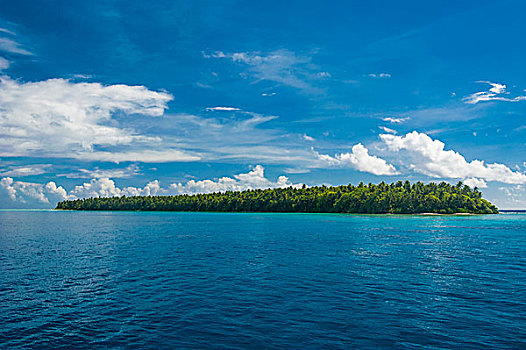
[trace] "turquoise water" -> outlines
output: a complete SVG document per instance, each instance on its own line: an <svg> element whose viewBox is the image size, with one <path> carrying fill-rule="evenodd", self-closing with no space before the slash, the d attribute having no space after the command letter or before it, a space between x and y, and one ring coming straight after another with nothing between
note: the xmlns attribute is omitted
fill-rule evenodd
<svg viewBox="0 0 526 350"><path fill-rule="evenodd" d="M483 216L372 216L317 214L266 214L0 211L0 349L36 348L41 349L109 348L204 349L315 349L321 348L412 349L526 349L526 214L510 214Z"/></svg>

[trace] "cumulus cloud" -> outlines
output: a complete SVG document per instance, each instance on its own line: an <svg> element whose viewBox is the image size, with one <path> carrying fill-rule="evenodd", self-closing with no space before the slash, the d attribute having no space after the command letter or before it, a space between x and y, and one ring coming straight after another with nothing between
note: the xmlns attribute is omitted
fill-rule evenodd
<svg viewBox="0 0 526 350"><path fill-rule="evenodd" d="M216 180L201 180L199 181L191 180L184 184L180 183L175 183L170 186L170 190L177 194L190 193L188 194L201 193L206 193L232 191L238 191L254 189L273 188L294 186L298 188L301 184L294 184L289 181L288 177L280 175L275 183L264 176L264 168L260 165L256 165L249 173L234 175L233 178L229 177L223 177Z"/></svg>
<svg viewBox="0 0 526 350"><path fill-rule="evenodd" d="M113 115L161 117L172 97L169 93L152 91L143 86L113 85L106 86L99 83L75 83L65 79L53 79L35 82L21 82L3 75L0 80L0 152L5 156L32 156L63 157L100 160L125 161L148 161L149 156L141 153L143 149L159 144L160 138L141 135L129 128L120 127ZM120 153L115 150L104 152L100 149L125 144L128 148L127 153ZM180 152L173 150L171 160L182 157L186 161L185 155ZM139 145L140 150L133 150L133 145ZM172 150L164 150L165 153Z"/></svg>
<svg viewBox="0 0 526 350"><path fill-rule="evenodd" d="M510 93L506 91L507 86L505 84L495 83L487 81L480 81L477 83L483 83L488 84L492 87L485 91L477 92L463 98L464 101L469 104L476 104L480 102L491 101L498 101L517 102L521 101L526 100L526 96L523 95L514 97L507 97Z"/></svg>
<svg viewBox="0 0 526 350"><path fill-rule="evenodd" d="M45 184L32 183L28 182L15 181L10 177L5 177L0 180L0 193L14 202L20 202L26 204L36 203L37 205L48 204L52 205L58 201L63 200L67 198L67 194L64 188L55 184L55 182L49 182Z"/></svg>
<svg viewBox="0 0 526 350"><path fill-rule="evenodd" d="M343 153L332 156L325 154L321 154L315 151L314 152L315 156L323 163L330 166L351 167L359 171L371 173L375 175L394 175L399 174L393 165L387 163L385 160L378 157L369 155L368 149L360 143L353 146L351 153Z"/></svg>
<svg viewBox="0 0 526 350"><path fill-rule="evenodd" d="M464 180L464 182L465 184L471 187L486 188L487 188L487 184L483 179L473 178L468 178Z"/></svg>
<svg viewBox="0 0 526 350"><path fill-rule="evenodd" d="M294 187L299 187L303 184L294 184L285 176L279 176L275 182L265 177L263 166L258 165L246 173L242 173L229 177L222 177L218 179L192 180L185 183L173 183L166 187L161 187L160 182L156 180L149 182L143 187L118 187L113 180L107 177L94 178L89 181L74 187L69 193L61 187L52 182L43 184L15 181L10 177L5 177L0 180L0 197L6 197L12 202L22 203L32 207L46 205L50 206L55 205L57 201L68 199L74 199L92 197L137 196L189 194L247 190L256 189Z"/></svg>
<svg viewBox="0 0 526 350"><path fill-rule="evenodd" d="M106 178L97 178L95 179L91 179L91 181L75 187L68 195L68 199L84 198L91 197L110 197L127 195L125 196L136 196L140 195L145 196L161 194L162 191L158 180L151 181L142 188L132 187L119 188L112 179Z"/></svg>
<svg viewBox="0 0 526 350"><path fill-rule="evenodd" d="M72 198L97 197L107 197L120 196L122 193L121 189L116 187L115 182L108 178L103 178L99 179L91 179L91 181L75 187L70 193Z"/></svg>
<svg viewBox="0 0 526 350"><path fill-rule="evenodd" d="M412 162L410 166L413 170L431 177L440 178L451 178L466 179L472 183L477 182L483 186L482 181L497 181L510 184L522 184L526 183L526 175L517 171L513 171L505 165L497 163L487 164L483 161L479 160L474 160L469 162L460 154L452 150L445 150L445 144L438 140L434 140L426 134L414 131L403 136L399 136L386 134L379 135L391 151L398 152L403 150L407 152Z"/></svg>
<svg viewBox="0 0 526 350"><path fill-rule="evenodd" d="M261 165L257 165L252 170L247 173L238 174L231 177L223 177L216 180L204 179L206 180L191 180L185 183L172 183L166 188L162 188L158 180L151 181L144 188L134 187L130 187L120 188L116 186L114 181L108 178L103 178L93 179L89 182L75 187L69 194L70 198L100 197L123 196L121 195L132 196L142 195L144 196L153 195L186 194L206 193L232 191L239 191L253 189L299 186L292 184L286 176L279 176L275 183L264 176L264 169Z"/></svg>

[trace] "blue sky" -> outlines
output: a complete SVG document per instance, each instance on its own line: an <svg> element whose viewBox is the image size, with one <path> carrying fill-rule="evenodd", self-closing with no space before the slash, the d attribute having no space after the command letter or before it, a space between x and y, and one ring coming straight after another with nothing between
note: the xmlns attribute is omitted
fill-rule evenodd
<svg viewBox="0 0 526 350"><path fill-rule="evenodd" d="M0 208L53 207L57 200L95 196L190 193L305 184L309 185L408 180L463 182L481 188L485 196L501 208L526 208L526 4L522 1L395 1L290 1L284 2L132 1L52 2L0 2Z"/></svg>

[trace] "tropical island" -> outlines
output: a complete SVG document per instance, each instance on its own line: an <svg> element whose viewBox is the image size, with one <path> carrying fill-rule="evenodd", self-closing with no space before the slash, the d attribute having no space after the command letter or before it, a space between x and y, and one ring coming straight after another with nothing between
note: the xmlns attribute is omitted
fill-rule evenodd
<svg viewBox="0 0 526 350"><path fill-rule="evenodd" d="M67 210L142 211L190 211L213 212L289 212L314 213L414 214L419 213L453 214L458 213L485 214L495 214L499 212L496 206L482 198L482 194L476 187L472 189L461 182L453 186L445 182L425 184L421 182L413 183L399 181L395 183L364 184L336 186L293 187L269 189L260 189L230 192L220 192L204 194L160 196L101 197L62 201L57 204L56 209Z"/></svg>

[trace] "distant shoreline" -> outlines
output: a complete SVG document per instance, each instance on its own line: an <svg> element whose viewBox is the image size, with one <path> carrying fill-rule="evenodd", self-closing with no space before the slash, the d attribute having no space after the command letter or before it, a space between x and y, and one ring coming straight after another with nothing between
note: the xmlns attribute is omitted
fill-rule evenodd
<svg viewBox="0 0 526 350"><path fill-rule="evenodd" d="M131 210L109 209L94 210L92 209L65 209L55 208L53 209L25 209L22 211L43 211L66 212L113 212L136 213L201 213L232 214L326 214L376 216L471 216L494 215L501 214L499 213L464 213L460 212L456 213L364 213L342 212L288 212L284 211L280 212L262 211L200 211L178 210ZM6 209L0 209L0 211L18 211L20 210Z"/></svg>
<svg viewBox="0 0 526 350"><path fill-rule="evenodd" d="M447 214L433 213L350 213L328 212L263 212L249 211L245 212L237 211L228 212L224 211L172 211L146 210L93 210L71 209L43 208L26 208L22 209L18 208L0 208L0 212L113 212L134 213L138 213L142 212L147 213L157 213L161 212L168 213L196 213L239 214L336 214L368 216L450 216L469 216L490 215L489 214L459 213L451 213ZM512 213L526 214L526 210L521 209L519 210L499 210L499 214L492 214L491 215L506 214L514 214Z"/></svg>

